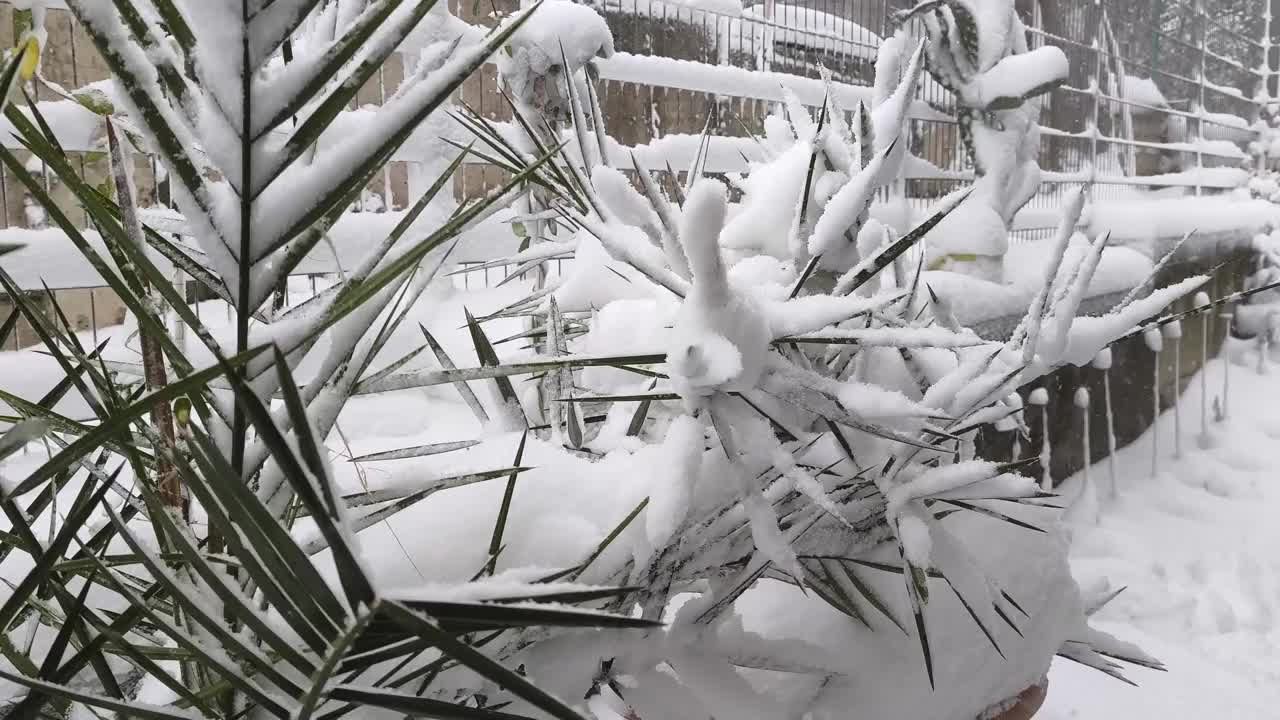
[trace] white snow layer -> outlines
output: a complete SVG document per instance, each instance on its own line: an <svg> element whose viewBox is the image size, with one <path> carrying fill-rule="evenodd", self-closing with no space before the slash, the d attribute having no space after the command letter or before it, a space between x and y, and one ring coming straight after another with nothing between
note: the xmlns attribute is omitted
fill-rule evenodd
<svg viewBox="0 0 1280 720"><path fill-rule="evenodd" d="M1274 610L1280 591L1280 566L1273 551L1280 539L1273 518L1280 505L1280 489L1273 480L1280 461L1280 418L1276 412L1280 373L1259 374L1252 344L1229 338L1222 354L1205 368L1210 405L1219 400L1229 407L1229 419L1211 423L1209 437L1184 443L1182 459L1172 460L1174 424L1167 412L1158 425L1116 455L1119 499L1103 502L1099 524L1072 528L1071 566L1087 595L1102 596L1126 588L1092 617L1094 625L1141 646L1168 666L1167 674L1134 667L1125 671L1139 687L1124 686L1072 662L1056 660L1051 673L1047 703L1036 720L1127 720L1138 717L1190 720L1207 717L1252 719L1273 717L1280 700L1280 622ZM1183 390L1181 413L1200 413L1202 383L1192 379ZM1152 477L1152 440L1159 430L1160 472ZM1060 491L1071 498L1082 478L1077 474ZM1094 482L1108 473L1106 459L1090 471Z"/></svg>

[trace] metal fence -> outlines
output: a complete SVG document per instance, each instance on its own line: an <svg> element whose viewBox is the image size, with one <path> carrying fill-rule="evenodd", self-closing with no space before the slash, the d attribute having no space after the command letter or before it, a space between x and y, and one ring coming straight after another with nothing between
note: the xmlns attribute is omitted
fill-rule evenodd
<svg viewBox="0 0 1280 720"><path fill-rule="evenodd" d="M1242 169L1256 162L1257 125L1273 72L1270 62L1271 0L1242 0L1234 3L1163 0L1131 2L1046 2L1018 4L1031 46L1055 44L1067 54L1072 69L1068 81L1041 100L1041 163L1045 185L1029 209L1054 206L1065 185L1092 182L1094 200L1123 200L1139 189L1181 188L1195 194L1218 192L1238 186L1246 176ZM595 3L609 18L618 51L815 78L826 67L837 81L854 85L869 83L879 38L893 31L893 15L914 3L900 1L818 0L804 7L768 2L747 7L739 16L658 0L599 0ZM972 167L962 145L949 94L935 83L925 83L920 97L940 113L912 120L912 152L933 166L907 174L907 195L926 203L972 178ZM642 125L684 129L700 128L713 97L702 104L690 103L688 116L679 105ZM747 107L747 113L719 123L720 130L731 135L758 128L771 108L766 104ZM1226 3L1236 12L1214 14ZM1026 227L1018 234L1035 235L1037 228Z"/></svg>
<svg viewBox="0 0 1280 720"><path fill-rule="evenodd" d="M1139 189L1179 189L1196 194L1217 192L1239 185L1258 136L1255 128L1276 75L1272 63L1272 0L1138 0L1131 2L1020 0L1016 3L1031 45L1052 44L1064 49L1072 69L1067 83L1041 100L1041 164L1045 182L1016 233L1029 238L1043 231L1037 210L1053 207L1064 186L1092 181L1095 200L1121 200ZM620 53L696 62L702 70L743 69L776 73L772 77L815 80L826 70L836 85L852 89L869 84L880 39L894 31L894 16L913 0L770 0L741 8L732 0L585 0L607 17ZM709 116L721 136L740 136L759 131L778 99L755 82L738 88L731 79L701 87L694 78L655 73L640 78L612 73L604 62L600 92L610 135L625 146L641 145L674 135L699 133ZM920 98L930 111L912 119L912 153L928 163L915 163L904 179L906 196L923 206L973 177L954 117L951 96L935 83L926 83ZM53 80L71 87L105 78L104 67L91 44L65 11L49 10L50 37L43 69ZM5 226L29 227L41 223L41 214L11 172L0 166L0 215ZM362 209L390 209L407 205L413 158L399 159L370 188L370 201ZM493 67L488 65L465 84L459 96L484 115L499 121L508 117ZM515 0L452 0L453 12L469 22L486 22L515 8ZM154 162L139 158L138 185L144 200L161 207L170 203L167 181ZM503 180L499 169L471 164L454 179L457 194L469 197ZM382 102L403 76L403 60L398 58L362 91L353 105ZM91 140L71 153L88 180L105 180L105 157ZM13 8L0 1L0 43L17 35ZM63 199L46 174L40 174L57 203Z"/></svg>

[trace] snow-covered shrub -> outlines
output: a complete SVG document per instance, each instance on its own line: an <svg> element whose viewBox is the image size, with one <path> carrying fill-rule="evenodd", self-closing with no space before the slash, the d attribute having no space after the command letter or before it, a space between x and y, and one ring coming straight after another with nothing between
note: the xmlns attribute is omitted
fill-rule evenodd
<svg viewBox="0 0 1280 720"><path fill-rule="evenodd" d="M617 490L642 499L605 538L611 552L591 555L584 579L636 586L641 617L671 620L665 632L602 641L592 636L512 639L505 650L560 693L592 696L597 717L857 717L970 718L1040 682L1054 652L1116 674L1109 657L1155 665L1139 651L1086 627L1083 602L1069 578L1055 512L1034 479L972 456L975 429L1018 416L1013 390L1067 363L1081 365L1205 279L1133 296L1105 316L1076 318L1106 241L1101 237L1069 264L1063 261L1084 201L1079 192L1066 204L1043 287L1008 342L986 341L957 324L946 300L919 281L924 258L912 249L952 213L959 197L901 236L866 218L869 196L893 174L896 145L920 65L920 50L892 78L873 110L856 109L850 124L832 104L814 113L791 101L781 151L742 177L743 201L731 204L722 184L695 171L672 198L643 167L610 168L603 143L579 126L564 132L570 147L539 168L518 133L477 127L489 154L511 159L553 203L537 217L560 227L558 238L494 261L528 268L573 254L565 275L503 309L501 317L527 317L546 353L508 358L513 373L545 368L542 401L524 405L547 453L585 453L599 461L574 469L584 503L598 476L613 478L619 466L645 469ZM385 388L428 380L412 373ZM579 562L571 550L558 565Z"/></svg>
<svg viewBox="0 0 1280 720"><path fill-rule="evenodd" d="M908 49L896 38L882 46L871 107L842 108L833 101L814 119L794 95L787 93L787 122L773 116L766 127L768 142L766 160L753 166L750 173L738 183L746 199L725 228L723 244L734 252L765 255L801 268L813 263L811 270L844 290L855 276L849 274L879 246L896 242L901 222L884 223L869 217L873 198L900 175L908 146L904 123L923 65L923 44Z"/></svg>
<svg viewBox="0 0 1280 720"><path fill-rule="evenodd" d="M903 21L919 17L927 35L928 71L942 86L955 93L962 139L978 176L969 198L928 236L929 266L971 274L999 283L1003 278L1003 258L1008 246L1008 230L1016 213L1034 196L1040 185L1039 103L1034 99L1067 79L1068 61L1060 48L1047 45L1029 51L1025 29L1011 0L924 0L902 16Z"/></svg>

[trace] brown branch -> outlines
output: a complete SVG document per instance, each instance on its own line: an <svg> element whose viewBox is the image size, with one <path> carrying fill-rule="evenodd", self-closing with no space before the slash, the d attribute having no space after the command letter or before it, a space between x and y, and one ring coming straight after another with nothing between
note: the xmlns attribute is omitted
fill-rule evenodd
<svg viewBox="0 0 1280 720"><path fill-rule="evenodd" d="M151 421L165 446L165 452L155 452L159 494L166 505L175 509L181 516L186 517L186 501L171 459L176 456L176 440L172 409L167 402L159 402L152 408ZM113 175L122 222L126 235L137 249L145 251L146 245L137 209L134 191L127 159L110 119L105 120ZM144 377L148 389L154 391L168 385L162 347L158 339L140 323L139 329ZM140 275L144 300L155 297L146 278Z"/></svg>

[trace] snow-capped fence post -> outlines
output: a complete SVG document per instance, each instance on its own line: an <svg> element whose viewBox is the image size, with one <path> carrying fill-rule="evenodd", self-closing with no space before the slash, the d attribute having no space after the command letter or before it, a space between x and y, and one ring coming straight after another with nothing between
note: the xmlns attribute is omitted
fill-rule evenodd
<svg viewBox="0 0 1280 720"><path fill-rule="evenodd" d="M1225 421L1229 416L1229 386L1230 368L1234 364L1229 356L1224 353L1223 362L1223 383L1220 403L1216 420L1220 422ZM1234 321L1234 311L1230 306L1218 316L1225 321L1228 337Z"/></svg>
<svg viewBox="0 0 1280 720"><path fill-rule="evenodd" d="M1180 321L1174 321L1164 326L1163 331L1165 337L1172 341L1172 348L1174 365L1173 382L1174 397L1173 410L1175 431L1174 436L1174 458L1180 458L1182 454L1182 438L1180 416L1181 384L1181 347L1182 329Z"/></svg>
<svg viewBox="0 0 1280 720"><path fill-rule="evenodd" d="M1104 348L1095 357L1092 363L1093 367L1102 371L1104 396L1104 408L1107 436L1109 485L1108 490L1108 497L1114 499L1118 494L1116 459L1116 446L1110 377L1110 371L1112 364L1112 353L1110 348Z"/></svg>
<svg viewBox="0 0 1280 720"><path fill-rule="evenodd" d="M1086 513L1086 519L1096 524L1098 511L1096 499L1096 492L1092 485L1091 474L1091 439L1090 416L1090 394L1086 387L1082 386L1076 390L1073 399L1073 404L1081 411L1082 431L1082 448L1083 456L1082 465L1081 488L1073 504L1073 510L1077 513Z"/></svg>
<svg viewBox="0 0 1280 720"><path fill-rule="evenodd" d="M1208 347L1208 340L1211 329L1210 321L1212 316L1210 312L1201 312L1199 316L1201 320L1201 356L1200 371L1201 403L1201 430L1200 443L1202 447L1207 446L1209 438L1208 404L1209 400L1207 371L1209 358ZM1203 307L1209 305L1210 301L1208 294L1203 291L1199 291L1194 295L1193 304L1197 307Z"/></svg>
<svg viewBox="0 0 1280 720"><path fill-rule="evenodd" d="M1042 473L1040 482L1042 490L1047 491L1052 490L1053 484L1050 469L1052 453L1050 439L1049 417L1047 408L1048 400L1047 390L1043 387L1038 387L1030 392L1027 403L1040 408L1041 426L1041 432L1042 436L1039 457Z"/></svg>
<svg viewBox="0 0 1280 720"><path fill-rule="evenodd" d="M1160 406L1160 354L1163 348L1163 338L1159 329L1152 328L1143 333L1144 342L1154 354L1153 365L1153 415L1151 427L1152 445L1152 476L1158 475L1159 467L1159 428Z"/></svg>

